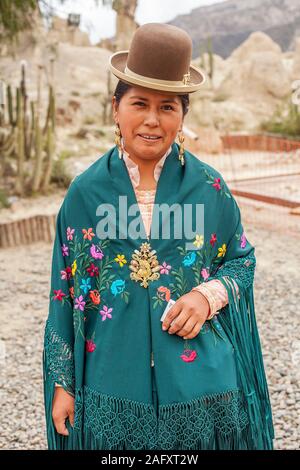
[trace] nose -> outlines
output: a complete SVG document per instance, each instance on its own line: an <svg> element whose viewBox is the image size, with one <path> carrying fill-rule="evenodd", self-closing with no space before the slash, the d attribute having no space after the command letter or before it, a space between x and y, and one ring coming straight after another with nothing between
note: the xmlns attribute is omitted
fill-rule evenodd
<svg viewBox="0 0 300 470"><path fill-rule="evenodd" d="M144 124L149 126L154 127L159 125L159 120L158 116L156 112L152 110L149 110L146 115L144 120Z"/></svg>

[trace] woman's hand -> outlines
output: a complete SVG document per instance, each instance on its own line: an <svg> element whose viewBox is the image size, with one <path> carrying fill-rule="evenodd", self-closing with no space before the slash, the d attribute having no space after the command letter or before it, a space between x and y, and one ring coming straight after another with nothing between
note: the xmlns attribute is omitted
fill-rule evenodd
<svg viewBox="0 0 300 470"><path fill-rule="evenodd" d="M171 334L175 333L180 336L184 337L184 339L191 339L198 335L210 312L210 306L205 296L200 292L196 291L192 291L180 297L169 311L166 316L163 322L162 328L166 330Z"/></svg>
<svg viewBox="0 0 300 470"><path fill-rule="evenodd" d="M69 436L69 433L65 423L66 418L69 418L70 423L73 428L74 422L74 397L73 397L61 387L56 387L54 394L53 404L52 409L52 416L55 427L57 432L65 436Z"/></svg>

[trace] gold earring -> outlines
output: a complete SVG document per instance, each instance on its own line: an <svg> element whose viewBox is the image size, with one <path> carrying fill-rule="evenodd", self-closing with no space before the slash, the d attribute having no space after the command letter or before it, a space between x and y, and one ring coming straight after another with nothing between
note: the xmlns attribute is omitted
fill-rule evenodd
<svg viewBox="0 0 300 470"><path fill-rule="evenodd" d="M119 158L122 159L123 153L123 151L121 141L121 133L120 128L118 123L116 123L115 132L115 144L118 148L119 154Z"/></svg>
<svg viewBox="0 0 300 470"><path fill-rule="evenodd" d="M184 142L185 138L183 133L180 130L180 134L179 132L178 137L180 145L179 153L178 157L181 163L181 165L184 165L185 161L184 154L185 149L184 148Z"/></svg>

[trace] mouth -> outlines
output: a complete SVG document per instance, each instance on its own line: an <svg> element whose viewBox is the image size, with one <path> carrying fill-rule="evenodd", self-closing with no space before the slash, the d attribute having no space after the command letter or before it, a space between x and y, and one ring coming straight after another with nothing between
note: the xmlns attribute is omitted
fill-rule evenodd
<svg viewBox="0 0 300 470"><path fill-rule="evenodd" d="M145 134L138 134L139 137L144 141L152 143L157 142L163 137L159 136Z"/></svg>

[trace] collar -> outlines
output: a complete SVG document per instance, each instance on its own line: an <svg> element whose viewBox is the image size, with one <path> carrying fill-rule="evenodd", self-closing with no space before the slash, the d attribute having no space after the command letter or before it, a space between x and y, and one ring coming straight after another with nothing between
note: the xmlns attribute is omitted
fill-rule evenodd
<svg viewBox="0 0 300 470"><path fill-rule="evenodd" d="M124 145L123 147L123 158L130 176L134 189L135 187L136 189L139 184L140 180L140 176L138 164L137 164L130 158L128 152L124 149ZM157 163L154 169L154 178L157 182L159 178L162 168L164 164L165 160L172 150L172 146L170 146L166 153L161 158Z"/></svg>

